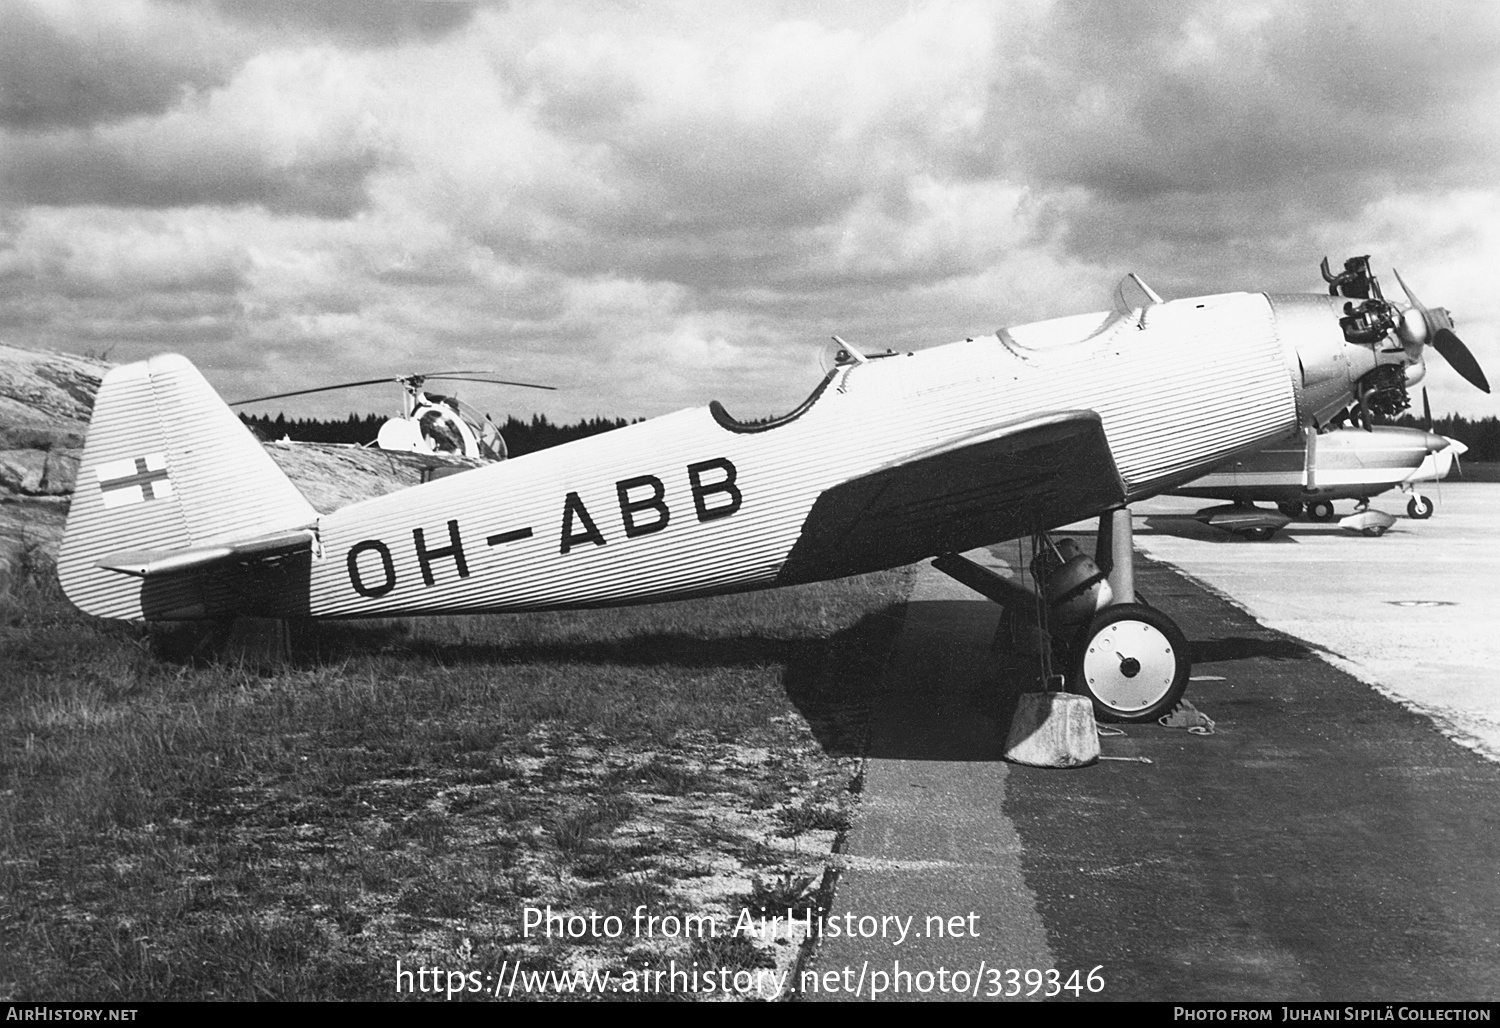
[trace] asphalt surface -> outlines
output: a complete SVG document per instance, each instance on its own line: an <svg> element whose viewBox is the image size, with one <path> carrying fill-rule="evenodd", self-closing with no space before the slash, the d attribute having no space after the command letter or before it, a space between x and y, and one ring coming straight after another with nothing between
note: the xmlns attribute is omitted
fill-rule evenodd
<svg viewBox="0 0 1500 1028"><path fill-rule="evenodd" d="M1500 766L1444 736L1432 721L1319 658L1314 648L1259 623L1238 606L1161 564L1140 559L1138 588L1177 620L1194 647L1195 677L1187 698L1217 723L1212 736L1142 724L1100 741L1109 760L1068 772L1005 764L997 759L1017 690L1037 673L1028 659L989 652L996 608L930 571L921 578L874 717L861 814L849 838L829 917L913 917L908 937L823 938L808 969L841 986L817 998L848 999L861 978L863 999L886 977L884 998L933 1000L1054 991L1066 1000L1475 1000L1500 998ZM923 937L937 922L971 914L964 934ZM1347 539L1357 547L1388 541Z"/></svg>
<svg viewBox="0 0 1500 1028"><path fill-rule="evenodd" d="M972 999L994 991L995 969L1052 967L1053 961L1035 897L1023 877L1021 836L999 805L1015 769L1001 760L1006 725L1016 702L1013 690L995 689L997 676L1011 682L1026 678L1025 662L998 658L989 652L1000 609L943 574L927 569L914 586L898 646L886 670L885 689L872 718L859 819L845 846L843 871L830 914L847 926L871 928L869 935L824 937L813 964L820 984L804 998L831 1000L886 998ZM964 970L963 990L934 981L924 994L913 973ZM980 551L970 556L993 566L1005 564Z"/></svg>

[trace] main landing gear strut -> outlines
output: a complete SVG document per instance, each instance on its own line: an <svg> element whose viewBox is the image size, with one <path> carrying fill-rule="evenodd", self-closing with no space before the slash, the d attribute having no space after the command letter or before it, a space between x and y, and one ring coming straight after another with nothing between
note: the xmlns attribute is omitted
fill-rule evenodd
<svg viewBox="0 0 1500 1028"><path fill-rule="evenodd" d="M1089 696L1100 719L1129 722L1151 721L1168 713L1179 703L1186 689L1191 669L1187 640L1174 622L1161 612L1138 601L1134 588L1131 513L1127 507L1101 514L1096 560L1105 570L1112 598L1076 633L1068 653L1067 689Z"/></svg>
<svg viewBox="0 0 1500 1028"><path fill-rule="evenodd" d="M1191 666L1186 638L1170 617L1138 600L1134 586L1131 513L1126 507L1101 514L1095 559L1077 554L1046 570L1042 560L1032 564L1040 594L954 553L934 559L933 566L1004 606L1014 615L1045 628L1064 667L1065 689L1089 697L1099 719L1126 722L1148 722L1171 712L1186 691Z"/></svg>

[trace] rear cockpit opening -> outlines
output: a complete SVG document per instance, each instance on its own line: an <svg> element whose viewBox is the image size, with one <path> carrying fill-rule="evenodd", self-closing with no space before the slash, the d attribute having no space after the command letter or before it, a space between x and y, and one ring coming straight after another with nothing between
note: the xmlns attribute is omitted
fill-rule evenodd
<svg viewBox="0 0 1500 1028"><path fill-rule="evenodd" d="M719 401L710 401L709 409L716 422L727 430L739 433L764 432L791 423L809 410L835 380L840 380L839 391L843 391L842 380L857 368L888 358L900 356L901 352L888 348L883 352L865 354L835 335L819 352L819 363L825 375L813 391L801 404L785 415L747 421L741 421L731 416ZM913 352L906 352L905 356L913 356Z"/></svg>
<svg viewBox="0 0 1500 1028"><path fill-rule="evenodd" d="M836 369L827 373L808 397L789 413L776 417L746 421L740 421L729 414L722 404L716 400L710 402L709 409L715 421L723 428L729 431L739 433L755 433L768 431L790 423L800 417L816 403L840 371Z"/></svg>

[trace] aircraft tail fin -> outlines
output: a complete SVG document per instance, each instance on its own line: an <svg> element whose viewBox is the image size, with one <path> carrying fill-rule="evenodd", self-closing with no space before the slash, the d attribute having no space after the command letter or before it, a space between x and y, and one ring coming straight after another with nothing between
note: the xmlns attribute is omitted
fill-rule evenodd
<svg viewBox="0 0 1500 1028"><path fill-rule="evenodd" d="M58 575L66 596L83 611L103 617L130 619L190 619L234 612L245 603L226 602L223 596L202 573L219 564L269 552L267 540L281 540L278 556L310 547L317 513L188 359L174 354L115 368L105 376L96 399L58 562ZM306 536L306 545L285 542L300 531Z"/></svg>

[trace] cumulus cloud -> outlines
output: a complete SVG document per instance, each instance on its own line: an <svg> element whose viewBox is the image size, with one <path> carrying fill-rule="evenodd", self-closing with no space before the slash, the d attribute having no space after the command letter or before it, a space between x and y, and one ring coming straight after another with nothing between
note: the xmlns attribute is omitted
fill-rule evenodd
<svg viewBox="0 0 1500 1028"><path fill-rule="evenodd" d="M56 206L97 205L156 208L256 204L284 213L347 217L365 205L364 182L383 159L379 88L356 59L328 49L271 52L252 57L225 85L184 97L169 111L87 130L73 129L14 137L0 157L0 194L13 203Z"/></svg>
<svg viewBox="0 0 1500 1028"><path fill-rule="evenodd" d="M255 42L195 8L168 9L142 0L114 0L106 5L64 1L0 0L0 107L0 127L21 132L90 127L132 117L159 114L175 105L183 93L222 83L253 47Z"/></svg>
<svg viewBox="0 0 1500 1028"><path fill-rule="evenodd" d="M1310 224L1347 218L1375 197L1398 191L1434 191L1474 182L1500 157L1500 116L1495 105L1500 18L1476 5L1205 3L1184 7L1106 3L1067 5L1011 46L1016 73L997 85L997 103L990 109L992 152L1032 183L1081 187L1090 201L1072 217L1067 242L1077 252L1096 256L1146 252L1163 263L1186 260L1220 274L1249 258L1264 266L1286 260L1281 240L1299 237Z"/></svg>
<svg viewBox="0 0 1500 1028"><path fill-rule="evenodd" d="M1500 328L1500 300L1494 299L1496 160L1500 155L1500 12L1475 4L1220 2L869 3L785 9L776 5L354 2L124 0L116 5L0 0L9 30L0 43L0 328L9 342L115 349L120 357L177 347L238 396L459 363L568 387L559 393L498 397L564 417L653 414L717 397L751 417L792 406L817 378L812 357L831 332L876 348L926 346L1020 321L1105 307L1115 279L1135 269L1167 296L1238 288L1317 289L1317 258L1367 252L1400 265L1428 301L1454 307L1481 362L1500 368L1482 333ZM353 398L310 399L308 411L344 411Z"/></svg>
<svg viewBox="0 0 1500 1028"><path fill-rule="evenodd" d="M210 0L208 6L232 20L284 34L297 34L332 39L354 46L396 46L406 42L430 40L455 32L467 23L478 8L492 4L494 0L429 0L415 3L408 0ZM199 5L199 0L171 0L181 6Z"/></svg>

